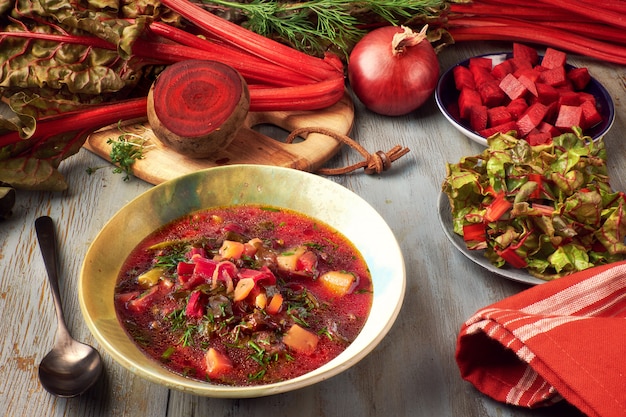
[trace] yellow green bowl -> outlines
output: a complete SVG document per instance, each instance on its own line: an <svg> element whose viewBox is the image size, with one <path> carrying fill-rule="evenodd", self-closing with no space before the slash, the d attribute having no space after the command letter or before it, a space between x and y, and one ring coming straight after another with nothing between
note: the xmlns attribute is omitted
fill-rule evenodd
<svg viewBox="0 0 626 417"><path fill-rule="evenodd" d="M374 349L388 332L400 312L406 285L405 267L402 254L393 233L384 220L364 199L337 183L313 174L288 168L258 165L232 165L199 171L165 182L148 190L127 204L108 221L91 244L82 267L78 289L80 307L87 325L102 349L124 368L149 381L174 389L209 397L239 398L258 397L281 393L305 387L325 380L353 366ZM218 385L186 378L169 371L143 353L127 335L118 320L114 306L114 288L120 268L130 252L143 238L160 226L191 212L212 207L241 204L263 204L291 209L322 221L343 233L359 250L365 259L372 275L374 293L372 309L362 331L352 344L340 355L320 368L294 379L266 385L237 387Z"/></svg>

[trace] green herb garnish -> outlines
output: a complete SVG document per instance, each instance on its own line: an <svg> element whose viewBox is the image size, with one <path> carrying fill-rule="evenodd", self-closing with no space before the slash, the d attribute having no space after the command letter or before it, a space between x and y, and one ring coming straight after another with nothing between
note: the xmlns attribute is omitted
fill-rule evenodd
<svg viewBox="0 0 626 417"><path fill-rule="evenodd" d="M333 0L316 0L301 2L293 2L254 0L250 2L240 2L216 0L205 0L204 4L215 4L239 11L247 20L242 25L250 30L268 37L274 37L284 40L296 49L320 54L333 47L346 56L351 48L366 32L361 26L374 21L395 24L402 19L410 19L419 16L436 16L444 3L436 0L421 0L408 2L403 0L382 0L363 2L356 2Z"/></svg>
<svg viewBox="0 0 626 417"><path fill-rule="evenodd" d="M106 143L111 145L110 158L112 163L116 164L118 166L112 171L115 173L122 173L126 175L123 178L124 181L129 181L132 174L132 167L136 161L144 158L144 152L150 147L146 145L147 139L140 135L128 132L124 132L116 139L108 139Z"/></svg>

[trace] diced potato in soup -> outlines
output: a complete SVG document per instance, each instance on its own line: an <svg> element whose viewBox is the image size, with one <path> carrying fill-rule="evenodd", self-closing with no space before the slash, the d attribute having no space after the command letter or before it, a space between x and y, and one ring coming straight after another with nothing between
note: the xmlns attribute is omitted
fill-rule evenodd
<svg viewBox="0 0 626 417"><path fill-rule="evenodd" d="M358 282L357 276L349 272L341 271L329 271L319 277L320 282L331 292L339 296L344 296L352 291Z"/></svg>

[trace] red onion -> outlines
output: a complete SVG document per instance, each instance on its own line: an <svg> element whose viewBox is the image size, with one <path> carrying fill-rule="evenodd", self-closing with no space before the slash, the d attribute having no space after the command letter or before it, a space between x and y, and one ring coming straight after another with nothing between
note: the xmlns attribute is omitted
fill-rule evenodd
<svg viewBox="0 0 626 417"><path fill-rule="evenodd" d="M358 98L367 108L382 115L395 116L407 114L417 109L432 95L439 77L439 63L434 49L426 37L426 26L419 34L406 27L388 26L377 29L367 34L356 44L349 57L348 74L351 87Z"/></svg>

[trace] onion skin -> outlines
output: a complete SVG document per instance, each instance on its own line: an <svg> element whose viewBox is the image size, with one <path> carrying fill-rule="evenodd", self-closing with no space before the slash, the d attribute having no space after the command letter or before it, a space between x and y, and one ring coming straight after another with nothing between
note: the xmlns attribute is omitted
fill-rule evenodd
<svg viewBox="0 0 626 417"><path fill-rule="evenodd" d="M185 60L168 66L152 85L148 94L147 107L148 120L155 135L162 143L179 153L192 158L204 158L209 157L230 144L245 121L250 107L250 96L247 84L239 72L227 65L215 61Z"/></svg>
<svg viewBox="0 0 626 417"><path fill-rule="evenodd" d="M431 97L438 81L440 70L438 59L433 47L425 37L425 28L418 34L405 27L387 26L368 33L355 45L349 57L348 76L351 87L358 98L368 109L382 115L393 116L405 115L419 108ZM398 39L406 35L412 37L423 34L423 39L401 40L398 46L394 48L394 35Z"/></svg>

